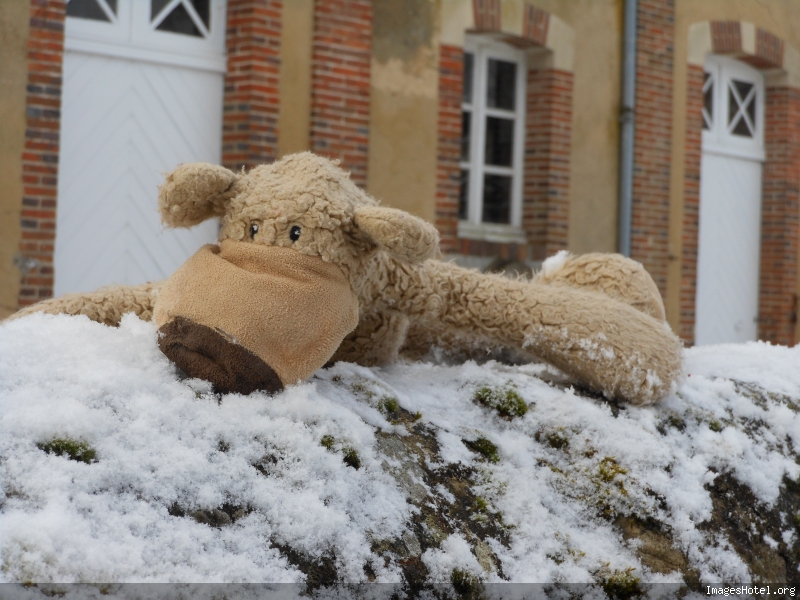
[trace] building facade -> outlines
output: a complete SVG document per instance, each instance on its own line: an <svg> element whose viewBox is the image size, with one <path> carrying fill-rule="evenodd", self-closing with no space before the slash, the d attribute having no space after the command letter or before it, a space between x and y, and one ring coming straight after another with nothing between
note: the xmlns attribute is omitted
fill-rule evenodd
<svg viewBox="0 0 800 600"><path fill-rule="evenodd" d="M521 261L533 264L560 250L615 252L618 246L624 0L116 0L5 0L0 5L1 121L0 316L54 294L165 277L201 244L214 238L214 225L179 234L160 230L154 207L160 173L189 160L217 161L233 169L248 168L306 148L339 159L354 180L383 203L410 211L436 224L443 254L478 267ZM636 73L630 254L648 268L664 298L670 325L688 344L759 339L790 345L798 342L797 304L800 291L800 28L800 6L794 0L638 0L636 7Z"/></svg>

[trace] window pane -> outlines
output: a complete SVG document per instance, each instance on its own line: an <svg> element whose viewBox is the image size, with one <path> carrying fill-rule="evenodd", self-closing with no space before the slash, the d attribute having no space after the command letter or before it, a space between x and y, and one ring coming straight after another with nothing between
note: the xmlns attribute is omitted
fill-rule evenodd
<svg viewBox="0 0 800 600"><path fill-rule="evenodd" d="M100 0L70 0L67 5L66 16L109 22L108 16L98 3ZM114 13L116 13L116 0L113 0L107 3Z"/></svg>
<svg viewBox="0 0 800 600"><path fill-rule="evenodd" d="M464 53L463 94L463 102L469 104L473 103L472 102L473 72L474 72L474 55L470 53Z"/></svg>
<svg viewBox="0 0 800 600"><path fill-rule="evenodd" d="M210 19L210 0L181 0L183 1L173 8L156 29L169 32L180 33L197 37L203 37L203 33L189 13L185 5L191 5L207 30L209 29ZM156 19L171 0L151 0L151 22Z"/></svg>
<svg viewBox="0 0 800 600"><path fill-rule="evenodd" d="M709 130L712 124L714 115L713 112L713 80L710 80L710 73L706 72L704 75L704 85L703 102L704 106L703 117L703 128Z"/></svg>
<svg viewBox="0 0 800 600"><path fill-rule="evenodd" d="M502 166L512 166L513 135L514 121L510 119L506 119L493 117L487 117L486 126L485 163L489 165Z"/></svg>
<svg viewBox="0 0 800 600"><path fill-rule="evenodd" d="M471 124L471 113L466 111L462 112L462 126L461 149L461 161L470 161L470 146Z"/></svg>
<svg viewBox="0 0 800 600"><path fill-rule="evenodd" d="M488 223L510 224L511 177L507 176L485 174L484 179L483 202L483 210L482 221Z"/></svg>
<svg viewBox="0 0 800 600"><path fill-rule="evenodd" d="M489 59L488 64L487 89L487 105L492 108L496 108L514 110L515 102L516 64L511 62Z"/></svg>
<svg viewBox="0 0 800 600"><path fill-rule="evenodd" d="M468 208L469 186L468 188L470 171L468 170L461 170L460 175L459 207L458 218L464 220L468 219Z"/></svg>
<svg viewBox="0 0 800 600"><path fill-rule="evenodd" d="M753 137L754 133L750 128L744 116L739 111L741 106L732 88L729 88L728 93L729 108L728 115L728 127L733 126L731 133L746 137ZM739 81L732 80L740 97L745 96L754 85Z"/></svg>

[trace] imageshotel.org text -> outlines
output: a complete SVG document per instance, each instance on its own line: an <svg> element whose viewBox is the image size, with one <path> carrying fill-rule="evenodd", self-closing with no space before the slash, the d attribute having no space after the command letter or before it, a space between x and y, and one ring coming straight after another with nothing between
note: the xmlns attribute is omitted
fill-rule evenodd
<svg viewBox="0 0 800 600"><path fill-rule="evenodd" d="M710 596L735 596L754 595L763 596L778 595L788 597L795 597L795 587L775 586L751 586L747 585L737 586L716 586L706 585L706 594Z"/></svg>

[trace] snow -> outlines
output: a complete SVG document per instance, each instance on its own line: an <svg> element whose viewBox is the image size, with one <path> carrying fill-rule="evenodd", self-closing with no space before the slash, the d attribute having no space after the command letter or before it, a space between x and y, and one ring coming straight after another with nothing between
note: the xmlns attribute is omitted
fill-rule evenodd
<svg viewBox="0 0 800 600"><path fill-rule="evenodd" d="M403 462L380 449L375 432L406 434L405 426L389 423L379 409L378 398L389 396L436 431L439 464L462 463L481 473L474 491L511 526L508 546L488 539L507 580L521 582L589 582L599 568L624 571L632 567L645 581L679 582L682 576L650 573L610 522L597 518L593 507L603 502L623 513L651 514L671 526L675 542L698 568L702 581L748 581L747 569L725 538L697 527L713 510L707 486L721 472L730 472L768 506L776 501L783 477L798 478L800 469L791 455L800 451L800 350L759 343L705 347L685 350L685 376L675 392L655 407L622 407L575 392L553 368L534 364L408 362L372 369L341 363L278 395L215 396L204 381L179 379L173 366L157 348L154 326L129 315L114 329L78 317L36 315L0 324L0 582L302 582L306 577L279 552L284 544L313 557L335 555L338 574L347 581L364 582L371 541L402 536L416 507L406 498L411 492L455 500L443 487L429 489L411 473L404 483L394 475ZM435 581L448 582L455 567L490 582L499 580L461 534L454 534L420 556ZM479 386L514 387L529 406L526 416L509 421L471 399ZM189 512L226 505L247 507L247 514L224 528L169 514L174 504ZM97 461L89 464L46 453L38 446L56 438L80 439L97 451ZM483 436L497 445L501 459L494 464L482 460L460 440ZM320 445L324 435L359 453L361 469L347 467L340 454ZM372 561L377 582L400 582L399 565ZM781 536L785 544L796 535L788 528Z"/></svg>

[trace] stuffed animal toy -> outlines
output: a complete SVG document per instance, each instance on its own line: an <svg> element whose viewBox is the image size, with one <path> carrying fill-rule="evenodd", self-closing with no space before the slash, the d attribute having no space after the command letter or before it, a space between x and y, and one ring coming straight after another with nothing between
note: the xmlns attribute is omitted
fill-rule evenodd
<svg viewBox="0 0 800 600"><path fill-rule="evenodd" d="M26 308L15 317L35 312L80 314L109 325L117 324L123 313L132 312L157 324L161 350L190 376L208 379L221 391L247 393L259 389L274 392L306 378L329 361L345 360L371 366L396 360L401 351L420 355L436 343L452 349L496 346L512 348L552 364L591 390L638 405L655 402L666 394L681 372L681 343L664 322L664 309L656 286L641 265L618 255L592 254L576 257L563 254L546 262L543 270L531 281L481 273L437 260L438 234L430 224L403 211L382 206L353 183L346 172L327 159L305 151L242 173L203 163L183 164L169 174L159 192L160 217L168 227L190 227L215 216L221 218L219 245L204 246L166 281L135 286L110 286L93 293L69 295Z"/></svg>

